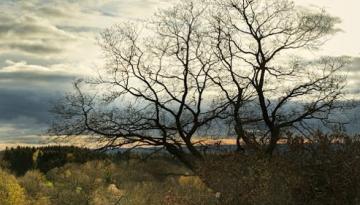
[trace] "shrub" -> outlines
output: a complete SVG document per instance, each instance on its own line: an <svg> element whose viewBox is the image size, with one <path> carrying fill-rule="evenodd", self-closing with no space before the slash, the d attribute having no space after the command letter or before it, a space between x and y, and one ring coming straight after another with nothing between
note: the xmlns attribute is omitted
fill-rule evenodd
<svg viewBox="0 0 360 205"><path fill-rule="evenodd" d="M6 172L0 170L0 204L3 205L24 205L26 201L25 194L23 189L18 183L15 177L6 173Z"/></svg>
<svg viewBox="0 0 360 205"><path fill-rule="evenodd" d="M116 204L121 204L123 200L124 201L126 200L125 197L125 191L117 188L118 187L114 184L112 184L106 187L104 186L98 188L91 194L90 205L97 205Z"/></svg>
<svg viewBox="0 0 360 205"><path fill-rule="evenodd" d="M36 170L31 170L33 171L28 171L24 176L19 178L19 182L26 192L28 197L28 204L39 205L49 205L51 204L50 200L50 196L53 191L53 184L49 181L46 178L41 172Z"/></svg>
<svg viewBox="0 0 360 205"><path fill-rule="evenodd" d="M199 190L205 190L207 189L206 185L202 182L200 178L196 176L180 176L178 180L178 183L183 187L190 187L195 188Z"/></svg>
<svg viewBox="0 0 360 205"><path fill-rule="evenodd" d="M360 204L360 142L358 138L352 138L342 135L324 135L320 133L313 136L312 143L306 143L302 140L290 139L286 145L280 145L281 149L270 158L269 156L260 154L228 154L210 155L205 161L199 169L199 173L204 182L217 192L221 193L221 204L245 204L253 205L264 204L307 204L311 205L324 204L332 205L343 204Z"/></svg>
<svg viewBox="0 0 360 205"><path fill-rule="evenodd" d="M215 192L220 192L222 204L287 204L288 201L292 201L292 189L300 183L300 179L296 175L296 169L289 163L285 160L278 158L270 160L268 158L261 155L250 156L240 155L221 155L208 158L199 170L201 177Z"/></svg>

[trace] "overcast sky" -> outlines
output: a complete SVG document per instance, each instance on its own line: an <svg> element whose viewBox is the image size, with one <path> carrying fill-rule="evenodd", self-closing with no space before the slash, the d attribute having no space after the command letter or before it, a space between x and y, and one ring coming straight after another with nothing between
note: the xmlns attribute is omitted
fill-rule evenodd
<svg viewBox="0 0 360 205"><path fill-rule="evenodd" d="M163 0L32 0L0 0L0 7L0 134L0 142L36 142L39 134L45 131L50 120L48 110L52 101L71 88L71 83L74 79L88 76L101 65L101 52L96 43L96 38L101 30L124 20L142 21L149 18L156 9L168 6L170 1ZM340 26L342 32L338 34L324 46L320 53L328 55L346 55L354 57L354 63L350 66L349 81L350 90L356 93L360 92L360 57L360 26L357 22L360 18L360 0L298 0L302 5L313 6L324 8L332 14L342 19Z"/></svg>

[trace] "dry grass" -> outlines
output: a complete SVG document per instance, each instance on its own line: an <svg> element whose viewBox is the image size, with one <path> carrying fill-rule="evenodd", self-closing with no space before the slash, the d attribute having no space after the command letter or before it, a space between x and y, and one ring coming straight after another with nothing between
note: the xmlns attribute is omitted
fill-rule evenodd
<svg viewBox="0 0 360 205"><path fill-rule="evenodd" d="M291 138L288 142L286 151L275 153L271 158L260 153L254 154L216 154L208 155L205 161L201 163L196 176L182 165L175 162L171 158L155 156L146 162L134 156L129 160L122 160L114 161L108 160L92 161L81 164L69 163L62 167L55 168L44 174L38 171L29 171L23 176L16 179L24 190L23 194L29 205L42 205L57 204L80 205L85 204L98 205L117 204L140 205L144 204L155 205L190 205L194 204L219 205L283 205L298 205L302 204L321 205L360 204L360 140L340 135L325 136L320 134L313 137L313 143L309 144L295 137Z"/></svg>
<svg viewBox="0 0 360 205"><path fill-rule="evenodd" d="M321 204L333 205L350 204L360 204L360 141L356 138L351 138L341 135L334 135L328 136L319 134L313 137L313 143L309 144L295 138L289 141L286 147L286 151L276 153L271 157L262 154L240 155L228 154L214 155L207 159L199 171L206 184L221 193L222 204L267 205L287 204L291 205L304 204L314 205Z"/></svg>

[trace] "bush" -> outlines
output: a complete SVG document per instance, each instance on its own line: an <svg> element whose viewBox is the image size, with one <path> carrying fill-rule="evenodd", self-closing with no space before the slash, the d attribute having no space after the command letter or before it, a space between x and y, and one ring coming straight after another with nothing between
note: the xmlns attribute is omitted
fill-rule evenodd
<svg viewBox="0 0 360 205"><path fill-rule="evenodd" d="M24 187L28 197L28 204L35 205L49 205L51 204L50 200L50 196L53 191L53 186L52 182L48 181L44 175L39 171L33 170L35 171L28 171L23 177L19 178L19 182L22 187Z"/></svg>
<svg viewBox="0 0 360 205"><path fill-rule="evenodd" d="M360 204L360 141L356 138L349 138L343 135L324 135L319 133L313 136L312 143L306 143L295 138L289 140L287 145L280 145L281 149L270 158L269 156L260 154L222 154L209 156L205 162L200 166L199 173L204 182L217 192L221 193L221 204L247 204L251 205L264 204L274 205L279 204L307 204L311 205L324 204L330 205L345 204Z"/></svg>
<svg viewBox="0 0 360 205"><path fill-rule="evenodd" d="M82 164L68 164L60 168L55 168L47 173L47 179L53 183L54 191L51 195L52 204L80 204L91 204L95 205L100 204L114 204L143 205L174 204L214 204L214 194L210 192L201 182L198 177L179 177L186 168L176 169L181 166L169 163L165 160L150 160L142 163L139 159L131 160L126 163L115 163L106 160L102 161L93 161ZM174 170L175 175L168 174ZM160 164L164 167L162 169L158 168ZM170 199L175 203L167 203ZM152 167L157 167L157 169L152 169Z"/></svg>
<svg viewBox="0 0 360 205"><path fill-rule="evenodd" d="M279 158L270 160L266 157L261 155L250 156L240 155L221 155L219 156L213 156L205 161L205 162L199 171L203 180L216 192L220 194L222 204L275 204L288 204L289 201L293 201L293 193L294 187L298 187L301 181L296 175L296 169L291 164L284 160Z"/></svg>
<svg viewBox="0 0 360 205"><path fill-rule="evenodd" d="M25 194L23 189L18 183L15 177L6 173L6 172L0 170L0 204L3 205L24 205L26 201Z"/></svg>
<svg viewBox="0 0 360 205"><path fill-rule="evenodd" d="M90 203L88 204L93 205L97 205L116 204L121 204L123 200L124 202L125 200L125 191L117 188L118 187L114 184L112 184L106 187L103 186L96 189L91 195Z"/></svg>

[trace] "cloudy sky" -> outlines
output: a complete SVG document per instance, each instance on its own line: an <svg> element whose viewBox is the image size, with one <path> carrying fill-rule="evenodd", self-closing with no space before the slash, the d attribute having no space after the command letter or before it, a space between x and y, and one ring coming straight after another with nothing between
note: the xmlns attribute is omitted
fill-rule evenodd
<svg viewBox="0 0 360 205"><path fill-rule="evenodd" d="M156 9L166 7L177 0L41 0L0 0L0 121L0 143L13 142L11 143L34 142L41 138L37 136L45 131L50 119L48 111L51 102L71 88L71 83L74 79L92 74L102 63L101 52L96 43L96 38L101 30L124 20L141 21L149 18ZM360 39L360 26L356 23L360 16L360 0L346 0L346 4L339 0L298 0L299 4L325 8L332 14L342 19L340 26L342 32L338 34L319 52L328 55L346 55L354 57L354 62L349 68L349 89L355 93L360 93Z"/></svg>

